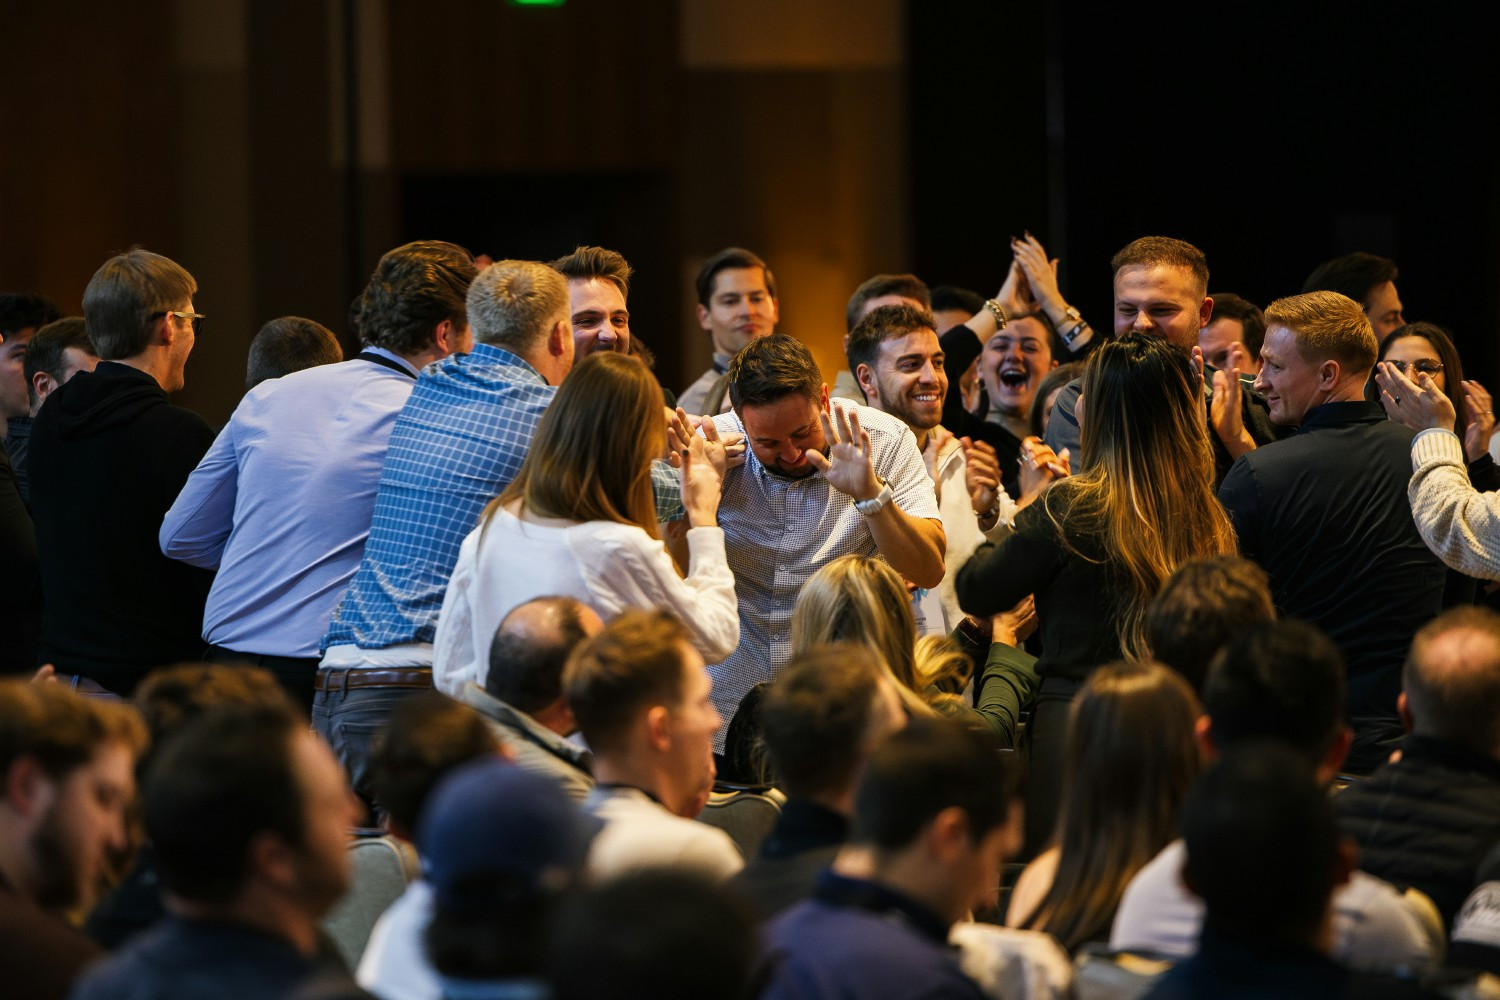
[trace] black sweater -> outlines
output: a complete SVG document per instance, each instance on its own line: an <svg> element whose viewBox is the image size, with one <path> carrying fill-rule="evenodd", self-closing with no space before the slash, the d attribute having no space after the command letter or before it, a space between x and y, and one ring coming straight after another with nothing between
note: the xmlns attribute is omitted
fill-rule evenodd
<svg viewBox="0 0 1500 1000"><path fill-rule="evenodd" d="M94 373L80 373L52 394L32 425L30 457L32 503L44 594L40 661L54 663L60 673L79 673L124 694L151 668L202 656L201 617L213 574L164 557L157 542L162 520L189 475L214 441L212 429L194 413L172 405L152 376L126 365L103 361Z"/></svg>

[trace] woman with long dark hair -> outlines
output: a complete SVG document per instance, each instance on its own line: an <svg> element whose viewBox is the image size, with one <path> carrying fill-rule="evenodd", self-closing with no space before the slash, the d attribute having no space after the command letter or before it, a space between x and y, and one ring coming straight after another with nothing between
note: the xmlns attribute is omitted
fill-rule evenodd
<svg viewBox="0 0 1500 1000"><path fill-rule="evenodd" d="M1196 697L1182 676L1159 664L1119 662L1096 669L1071 707L1065 762L1063 793L1052 843L1020 876L1010 901L1006 924L1049 932L1070 952L1087 942L1108 940L1115 911L1132 877L1178 835L1178 810L1201 764L1195 729L1200 712Z"/></svg>
<svg viewBox="0 0 1500 1000"><path fill-rule="evenodd" d="M1033 593L1043 650L1036 667L1042 682L1026 737L1031 760L1027 816L1028 844L1032 850L1049 835L1056 812L1069 703L1092 671L1101 664L1123 658L1137 662L1148 657L1145 628L1148 607L1159 588L1179 565L1191 558L1238 552L1234 531L1213 490L1214 463L1204 416L1203 382L1188 357L1161 338L1132 333L1102 346L1088 361L1079 402L1083 473L1057 482L1016 517L1014 534L997 545L983 545L959 572L955 587L963 610L974 615L995 615Z"/></svg>
<svg viewBox="0 0 1500 1000"><path fill-rule="evenodd" d="M715 663L734 649L738 641L737 601L716 516L726 452L709 423L703 436L680 431L688 440L679 455L690 561L686 578L681 577L658 534L650 467L666 446L663 396L658 383L640 360L628 355L598 351L571 371L541 420L522 469L504 492L486 507L475 530L465 539L445 598L434 644L434 678L440 690L456 695L467 680L484 681L490 645L497 626L510 610L536 596L571 596L608 619L627 607L663 608L682 618L704 659Z"/></svg>

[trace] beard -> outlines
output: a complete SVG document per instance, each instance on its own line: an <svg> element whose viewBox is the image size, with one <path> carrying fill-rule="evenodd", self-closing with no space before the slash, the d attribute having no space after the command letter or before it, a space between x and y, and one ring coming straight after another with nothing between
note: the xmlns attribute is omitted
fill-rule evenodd
<svg viewBox="0 0 1500 1000"><path fill-rule="evenodd" d="M40 908L51 911L65 911L83 906L87 894L82 883L81 861L76 842L68 833L60 819L58 805L54 802L31 837L29 845L36 867L37 877L34 901Z"/></svg>

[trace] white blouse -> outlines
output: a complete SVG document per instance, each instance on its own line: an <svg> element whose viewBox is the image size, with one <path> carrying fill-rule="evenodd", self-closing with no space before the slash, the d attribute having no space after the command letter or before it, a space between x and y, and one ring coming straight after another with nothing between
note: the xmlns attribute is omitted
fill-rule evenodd
<svg viewBox="0 0 1500 1000"><path fill-rule="evenodd" d="M441 608L434 644L434 683L438 690L455 697L470 680L482 686L487 678L490 648L497 626L512 609L539 596L567 596L591 607L606 621L628 608L657 608L674 613L686 626L694 645L710 664L728 656L739 643L739 624L734 579L726 561L724 532L718 527L699 527L688 530L689 573L681 578L665 545L637 526L608 521L536 523L499 508L489 522L472 531L464 541Z"/></svg>

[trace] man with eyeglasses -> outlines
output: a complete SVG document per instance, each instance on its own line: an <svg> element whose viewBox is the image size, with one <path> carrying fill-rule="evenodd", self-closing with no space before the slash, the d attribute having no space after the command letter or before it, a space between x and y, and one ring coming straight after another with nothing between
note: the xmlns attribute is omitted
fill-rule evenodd
<svg viewBox="0 0 1500 1000"><path fill-rule="evenodd" d="M1378 352L1371 322L1357 302L1337 292L1319 291L1276 300L1264 311L1267 327L1255 389L1265 395L1272 423L1296 430L1239 458L1218 491L1239 535L1242 553L1267 570L1275 605L1283 616L1317 624L1337 645L1347 664L1347 717L1355 733L1345 769L1366 774L1385 760L1404 734L1397 708L1403 662L1415 632L1442 609L1446 570L1421 539L1406 497L1414 430L1388 419L1380 404L1365 400L1364 389Z"/></svg>
<svg viewBox="0 0 1500 1000"><path fill-rule="evenodd" d="M200 625L213 573L165 558L156 544L162 518L215 436L198 415L169 403L168 394L183 388L185 366L206 318L193 307L197 284L189 273L170 259L138 248L109 259L90 280L83 298L85 321L101 362L93 372L81 372L53 392L33 423L29 461L33 509L44 598L39 662L54 664L59 674L83 692L127 694L152 667L201 658Z"/></svg>

